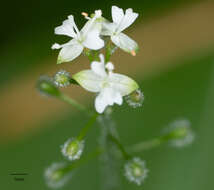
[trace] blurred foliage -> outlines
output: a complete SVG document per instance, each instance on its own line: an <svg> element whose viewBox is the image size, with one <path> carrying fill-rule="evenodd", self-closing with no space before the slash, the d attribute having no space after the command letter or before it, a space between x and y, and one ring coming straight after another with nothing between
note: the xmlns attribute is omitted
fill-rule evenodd
<svg viewBox="0 0 214 190"><path fill-rule="evenodd" d="M143 140L148 140L148 137L156 137L168 123L178 118L183 117L190 119L197 136L196 141L192 146L182 149L176 149L165 146L138 154L147 161L147 165L150 170L148 178L142 187L138 187L133 184L128 183L123 176L123 172L121 167L121 175L123 186L121 189L125 189L172 190L200 190L204 188L211 189L213 185L212 180L214 165L212 164L214 157L214 152L212 146L212 136L214 132L213 123L213 111L214 103L213 98L214 92L213 81L214 71L213 65L214 59L213 52L208 56L194 57L183 60L176 60L186 63L176 68L149 79L141 82L142 88L145 94L145 102L143 107L136 109L128 108L127 104L120 107L115 107L114 119L116 120L123 145L128 145L136 143ZM0 148L1 160L0 164L1 172L1 189L8 190L14 189L27 190L48 189L45 185L43 178L43 170L54 161L59 161L63 159L60 150L60 145L64 143L69 137L76 136L87 121L81 114L77 115L71 115L71 113L65 113L65 117L57 121L56 120L48 121L45 125L50 127L44 127L43 130L20 141ZM71 181L64 189L99 189L99 174L98 172L97 159L82 167L76 172ZM84 155L95 147L99 133L98 125L96 125L87 137L86 142L86 151ZM12 176L8 175L12 172L26 172L30 174L25 177L25 181L14 181Z"/></svg>

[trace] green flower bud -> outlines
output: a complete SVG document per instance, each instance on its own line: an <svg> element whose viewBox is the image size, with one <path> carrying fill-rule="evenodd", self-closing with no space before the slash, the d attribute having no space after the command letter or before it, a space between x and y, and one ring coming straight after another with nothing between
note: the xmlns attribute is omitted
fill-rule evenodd
<svg viewBox="0 0 214 190"><path fill-rule="evenodd" d="M70 85L71 84L70 80L71 81L70 73L66 71L62 70L61 70L55 74L54 79L54 84L59 87L66 87Z"/></svg>
<svg viewBox="0 0 214 190"><path fill-rule="evenodd" d="M191 128L191 123L187 120L181 119L183 120L178 120L170 124L169 128L167 129L163 138L169 141L170 145L177 147L183 147L183 146L191 144L194 140L194 134Z"/></svg>
<svg viewBox="0 0 214 190"><path fill-rule="evenodd" d="M58 188L63 186L71 177L71 172L69 172L65 171L66 165L65 163L53 163L51 166L46 169L44 175L47 185L51 188Z"/></svg>
<svg viewBox="0 0 214 190"><path fill-rule="evenodd" d="M76 160L79 159L83 151L84 147L84 142L83 140L79 140L76 138L72 138L68 139L62 147L61 150L63 155L67 158L72 161L72 160Z"/></svg>
<svg viewBox="0 0 214 190"><path fill-rule="evenodd" d="M124 169L125 167L125 175L127 179L131 182L138 184L136 185L141 185L143 181L144 181L147 176L148 172L148 169L146 168L145 161L143 161L139 158L136 157L131 160L130 160L126 163Z"/></svg>
<svg viewBox="0 0 214 190"><path fill-rule="evenodd" d="M130 106L134 108L136 108L142 106L144 100L144 96L141 90L139 89L136 90L127 96L126 95L125 99L129 106Z"/></svg>
<svg viewBox="0 0 214 190"><path fill-rule="evenodd" d="M56 86L55 86L53 81L50 77L46 76L41 76L38 81L37 84L37 88L40 92L42 94L48 96L58 97L60 96L60 92Z"/></svg>

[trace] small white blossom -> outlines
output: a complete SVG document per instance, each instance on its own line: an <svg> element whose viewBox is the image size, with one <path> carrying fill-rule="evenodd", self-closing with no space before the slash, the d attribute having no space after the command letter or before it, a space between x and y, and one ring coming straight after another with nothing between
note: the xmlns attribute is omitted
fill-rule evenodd
<svg viewBox="0 0 214 190"><path fill-rule="evenodd" d="M76 160L79 159L82 154L84 147L84 142L83 140L79 140L76 138L71 138L67 140L64 144L61 149L63 155L67 158L72 161L72 160Z"/></svg>
<svg viewBox="0 0 214 190"><path fill-rule="evenodd" d="M144 180L147 176L148 170L146 167L145 161L143 161L139 158L136 157L126 163L124 168L125 170L125 175L127 179L131 182L133 182L137 184L137 185L141 185Z"/></svg>
<svg viewBox="0 0 214 190"><path fill-rule="evenodd" d="M138 16L138 14L136 13L130 8L125 11L125 15L123 9L120 8L116 6L112 6L112 18L113 22L111 23L106 20L107 21L103 22L103 26L101 34L106 36L110 36L112 41L115 45L119 47L125 51L132 54L134 56L135 56L137 51L138 51L138 46L136 42L122 32L124 30L130 26L136 19Z"/></svg>
<svg viewBox="0 0 214 190"><path fill-rule="evenodd" d="M72 15L68 16L68 19L64 21L62 25L55 28L55 34L68 36L72 38L69 42L61 45L57 44L58 43L53 44L52 49L58 49L62 48L59 54L57 63L59 64L63 62L67 62L71 61L80 55L85 47L89 49L96 50L100 49L104 46L104 42L100 37L101 27L101 23L102 22L98 21L102 14L101 10L96 10L93 18L87 18L89 19L82 29L83 30L79 31L74 21L74 17Z"/></svg>
<svg viewBox="0 0 214 190"><path fill-rule="evenodd" d="M97 112L99 113L103 113L103 112L108 105L112 106L115 103L119 105L121 105L123 101L122 97L127 95L139 88L137 83L132 79L126 76L121 74L113 73L114 66L110 62L105 65L104 58L105 57L101 54L100 53L100 58L101 62L99 62L95 61L91 63L91 70L85 70L81 71L73 76L73 79L77 81L82 87L91 92L93 92L98 93L98 94L95 100L95 107Z"/></svg>

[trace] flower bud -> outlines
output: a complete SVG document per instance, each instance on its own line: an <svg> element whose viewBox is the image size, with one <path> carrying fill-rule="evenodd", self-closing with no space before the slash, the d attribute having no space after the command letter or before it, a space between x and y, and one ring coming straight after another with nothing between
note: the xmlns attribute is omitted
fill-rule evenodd
<svg viewBox="0 0 214 190"><path fill-rule="evenodd" d="M72 161L72 160L76 160L79 159L83 151L84 147L84 142L83 140L79 140L76 138L71 138L67 140L64 145L63 145L61 150L63 155L67 158Z"/></svg>
<svg viewBox="0 0 214 190"><path fill-rule="evenodd" d="M191 144L194 140L194 134L190 126L191 125L189 121L187 120L181 119L183 120L177 120L170 124L170 126L167 131L165 135L164 134L164 139L168 140L170 144L171 145L177 147L183 147L183 146Z"/></svg>
<svg viewBox="0 0 214 190"><path fill-rule="evenodd" d="M136 108L142 106L144 100L144 96L141 90L139 89L136 90L127 96L126 95L125 99L129 106L130 106L134 108Z"/></svg>
<svg viewBox="0 0 214 190"><path fill-rule="evenodd" d="M66 87L71 84L70 81L71 80L70 73L64 70L61 70L55 74L54 79L54 84L59 87Z"/></svg>
<svg viewBox="0 0 214 190"><path fill-rule="evenodd" d="M46 169L44 174L47 185L51 188L58 188L63 186L71 177L71 172L67 172L65 171L66 167L66 164L64 163L53 163L51 166Z"/></svg>
<svg viewBox="0 0 214 190"><path fill-rule="evenodd" d="M60 96L60 92L56 86L55 86L53 81L50 77L46 76L41 76L38 81L37 84L37 88L40 92L42 94L48 96L52 96L56 97Z"/></svg>
<svg viewBox="0 0 214 190"><path fill-rule="evenodd" d="M136 185L141 185L145 178L147 177L148 169L146 168L145 161L143 161L139 158L136 157L134 158L133 159L128 161L125 165L125 175L127 179L131 182L138 184Z"/></svg>

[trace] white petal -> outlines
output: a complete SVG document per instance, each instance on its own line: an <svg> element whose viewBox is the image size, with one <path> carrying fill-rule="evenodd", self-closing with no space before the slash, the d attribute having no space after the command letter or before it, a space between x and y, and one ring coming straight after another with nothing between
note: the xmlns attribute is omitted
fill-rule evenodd
<svg viewBox="0 0 214 190"><path fill-rule="evenodd" d="M100 10L95 10L95 16L96 18L100 18L102 15L102 11Z"/></svg>
<svg viewBox="0 0 214 190"><path fill-rule="evenodd" d="M95 16L93 18L89 18L89 19L85 24L81 30L80 32L83 37L85 37L88 33L90 30L98 29L100 32L102 28L102 22L104 18L100 17L99 19L99 14L96 14L95 12Z"/></svg>
<svg viewBox="0 0 214 190"><path fill-rule="evenodd" d="M118 24L112 23L108 22L110 21L104 20L102 24L102 26L101 35L105 36L109 36L114 35L112 34L116 31L117 25Z"/></svg>
<svg viewBox="0 0 214 190"><path fill-rule="evenodd" d="M54 43L51 48L52 49L60 49L61 47L61 45L57 43Z"/></svg>
<svg viewBox="0 0 214 190"><path fill-rule="evenodd" d="M123 18L124 16L124 14L123 9L120 8L116 6L112 6L112 16L113 22L119 25L119 24Z"/></svg>
<svg viewBox="0 0 214 190"><path fill-rule="evenodd" d="M103 48L104 46L104 42L100 37L100 30L98 29L92 29L94 30L90 30L87 34L83 43L84 46L88 48L93 50L97 50Z"/></svg>
<svg viewBox="0 0 214 190"><path fill-rule="evenodd" d="M119 105L122 105L123 99L122 98L122 94L121 96L120 92L115 91L114 102Z"/></svg>
<svg viewBox="0 0 214 190"><path fill-rule="evenodd" d="M81 54L83 50L83 46L78 42L74 39L69 42L63 45L62 46L61 44L62 48L59 54L57 63L59 64L63 62L67 62L71 61L77 57Z"/></svg>
<svg viewBox="0 0 214 190"><path fill-rule="evenodd" d="M91 69L93 72L101 77L103 77L103 78L107 76L107 74L105 70L105 66L103 62L99 62L95 61L91 63Z"/></svg>
<svg viewBox="0 0 214 190"><path fill-rule="evenodd" d="M76 26L72 15L70 15L67 20L64 21L62 25L55 28L55 34L62 35L71 36L69 37L76 38L77 35L74 30L74 26Z"/></svg>
<svg viewBox="0 0 214 190"><path fill-rule="evenodd" d="M109 81L111 88L112 88L116 91L120 92L121 95L124 96L129 94L139 88L138 84L132 79L130 77L120 74L115 73L111 73L109 76Z"/></svg>
<svg viewBox="0 0 214 190"><path fill-rule="evenodd" d="M107 103L104 99L104 97L102 93L98 93L100 94L96 97L95 102L95 108L98 113L103 113L108 104Z"/></svg>
<svg viewBox="0 0 214 190"><path fill-rule="evenodd" d="M115 45L119 47L125 51L129 53L133 52L131 51L137 52L138 50L138 46L136 42L123 33L119 33L119 34L111 36L111 39Z"/></svg>
<svg viewBox="0 0 214 190"><path fill-rule="evenodd" d="M111 88L104 88L96 98L95 101L95 107L97 111L97 112L102 113L108 105L112 106L115 103L119 105L121 105L123 100L122 101L122 97L120 93Z"/></svg>
<svg viewBox="0 0 214 190"><path fill-rule="evenodd" d="M93 72L94 71L88 70L84 70L82 71L81 71L72 76L74 80L78 82L82 87L91 92L100 92L103 79L98 75Z"/></svg>
<svg viewBox="0 0 214 190"><path fill-rule="evenodd" d="M122 20L119 25L118 32L120 32L127 28L135 21L138 16L138 14L133 12L133 10L131 9L127 9L125 13L125 15L123 19Z"/></svg>

